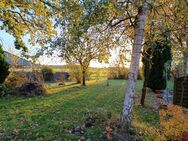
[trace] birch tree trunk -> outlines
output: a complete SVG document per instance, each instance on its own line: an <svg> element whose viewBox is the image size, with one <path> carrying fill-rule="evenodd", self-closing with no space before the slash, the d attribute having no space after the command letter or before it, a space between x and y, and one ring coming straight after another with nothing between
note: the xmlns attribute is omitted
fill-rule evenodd
<svg viewBox="0 0 188 141"><path fill-rule="evenodd" d="M128 83L127 88L125 92L125 97L123 107L120 118L120 122L122 129L123 129L127 130L129 127L131 122L132 116L132 110L134 102L135 94L136 83L138 72L138 71L140 60L143 38L144 38L144 31L146 19L149 7L149 4L151 4L151 0L145 0L145 1L140 9L139 7L138 13L136 17L135 33L134 40L133 48L131 58L130 71L128 79Z"/></svg>

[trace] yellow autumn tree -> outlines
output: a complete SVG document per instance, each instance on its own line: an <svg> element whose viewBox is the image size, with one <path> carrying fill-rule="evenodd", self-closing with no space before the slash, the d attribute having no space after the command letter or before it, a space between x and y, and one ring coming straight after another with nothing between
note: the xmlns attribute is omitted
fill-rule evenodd
<svg viewBox="0 0 188 141"><path fill-rule="evenodd" d="M54 0L50 2L45 0L31 0L33 1L27 0L1 0L0 3L0 26L1 30L5 30L8 33L15 37L15 45L17 49L23 49L25 52L27 49L25 46L22 38L26 35L30 35L30 43L35 44L36 42L41 44L45 44L45 39L51 37L55 32L53 31L52 24L52 20L51 20L55 13L54 11L58 8L58 0Z"/></svg>

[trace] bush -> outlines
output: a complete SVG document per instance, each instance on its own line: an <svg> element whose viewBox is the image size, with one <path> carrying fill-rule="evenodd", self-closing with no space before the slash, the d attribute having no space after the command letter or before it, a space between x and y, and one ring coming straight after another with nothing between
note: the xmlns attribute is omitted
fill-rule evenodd
<svg viewBox="0 0 188 141"><path fill-rule="evenodd" d="M15 89L13 89L9 87L4 84L0 84L0 97L11 96L17 96L19 94L17 90Z"/></svg>
<svg viewBox="0 0 188 141"><path fill-rule="evenodd" d="M128 71L130 71L126 68L114 67L110 68L109 67L109 72L108 79L126 79L127 81L128 77Z"/></svg>
<svg viewBox="0 0 188 141"><path fill-rule="evenodd" d="M26 79L25 74L26 76L25 72L20 72L22 71L18 72L11 71L7 78L6 79L4 83L8 86L12 88L16 88L21 86L22 84L26 82Z"/></svg>
<svg viewBox="0 0 188 141"><path fill-rule="evenodd" d="M109 72L108 79L120 79L127 80L128 78L129 73L129 69L127 68L111 67L113 68L109 68ZM142 70L140 67L138 74L138 78L136 79L140 80L143 80L143 75Z"/></svg>
<svg viewBox="0 0 188 141"><path fill-rule="evenodd" d="M22 96L41 96L46 94L46 89L45 91L44 85L38 82L27 82L23 84L18 90L19 90L19 94Z"/></svg>
<svg viewBox="0 0 188 141"><path fill-rule="evenodd" d="M9 68L9 64L5 61L4 57L4 53L2 49L2 45L0 45L0 83L3 83L8 75L9 75L9 70L8 72Z"/></svg>
<svg viewBox="0 0 188 141"><path fill-rule="evenodd" d="M1 97L5 96L7 91L8 91L8 87L7 89L6 85L2 84L0 84L0 97Z"/></svg>
<svg viewBox="0 0 188 141"><path fill-rule="evenodd" d="M11 72L9 76L7 78L4 84L0 85L0 95L1 97L10 96L32 96L45 95L46 91L43 84L43 80L42 75L41 73L37 71L27 72L22 72L18 71L20 72Z"/></svg>
<svg viewBox="0 0 188 141"><path fill-rule="evenodd" d="M17 88L23 85L24 83L29 82L35 81L38 82L43 83L43 77L41 73L37 71L28 72L20 71L11 71L9 75L6 79L4 83L9 87L13 88Z"/></svg>
<svg viewBox="0 0 188 141"><path fill-rule="evenodd" d="M47 66L43 67L41 70L42 75L43 74L44 81L53 81L53 77L54 73L52 68Z"/></svg>
<svg viewBox="0 0 188 141"><path fill-rule="evenodd" d="M33 96L42 96L46 94L46 91L44 87L41 83L37 82L27 82L23 84L22 85L22 86L15 88L8 87L8 86L4 84L0 84L0 97L15 96L28 96L26 97L30 96L28 97Z"/></svg>
<svg viewBox="0 0 188 141"><path fill-rule="evenodd" d="M67 64L69 65L66 65L66 67L68 70L69 76L70 74L70 78L72 81L76 81L77 83L81 83L82 77L81 69L80 65L71 64Z"/></svg>

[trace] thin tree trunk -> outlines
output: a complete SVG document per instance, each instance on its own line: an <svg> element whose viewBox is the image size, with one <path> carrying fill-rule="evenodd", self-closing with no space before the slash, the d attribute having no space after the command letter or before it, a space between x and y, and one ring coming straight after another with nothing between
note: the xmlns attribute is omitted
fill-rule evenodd
<svg viewBox="0 0 188 141"><path fill-rule="evenodd" d="M146 82L145 78L144 81L142 91L141 101L141 105L144 106L146 93L147 89Z"/></svg>
<svg viewBox="0 0 188 141"><path fill-rule="evenodd" d="M184 76L188 74L188 54L187 53L183 53L183 57L184 65L184 75L183 73Z"/></svg>
<svg viewBox="0 0 188 141"><path fill-rule="evenodd" d="M82 70L82 85L85 86L86 86L85 79L86 81L86 75L85 70Z"/></svg>
<svg viewBox="0 0 188 141"><path fill-rule="evenodd" d="M143 84L142 93L140 104L143 106L144 106L146 94L147 94L147 88L148 82L150 71L150 61L151 61L147 56L143 56L145 57L145 61L146 61L144 65L144 80Z"/></svg>
<svg viewBox="0 0 188 141"><path fill-rule="evenodd" d="M140 61L140 55L142 47L142 43L143 41L145 24L148 11L149 7L149 5L151 2L150 0L146 0L141 8L139 9L138 14L136 18L135 34L133 48L131 58L130 71L128 79L128 83L127 88L125 92L125 97L122 112L120 118L120 123L123 130L128 130L132 117L132 108L134 103L135 93L136 83L138 72L139 65Z"/></svg>

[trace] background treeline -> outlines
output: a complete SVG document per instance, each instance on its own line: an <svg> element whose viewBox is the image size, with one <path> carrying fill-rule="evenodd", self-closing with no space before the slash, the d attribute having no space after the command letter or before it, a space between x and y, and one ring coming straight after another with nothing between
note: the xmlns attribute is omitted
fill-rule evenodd
<svg viewBox="0 0 188 141"><path fill-rule="evenodd" d="M128 79L129 69L128 68L120 67L111 67L109 68L108 69L108 79L122 79L127 80ZM138 77L137 79L139 80L143 80L144 76L143 75L143 69L141 68L139 68Z"/></svg>

